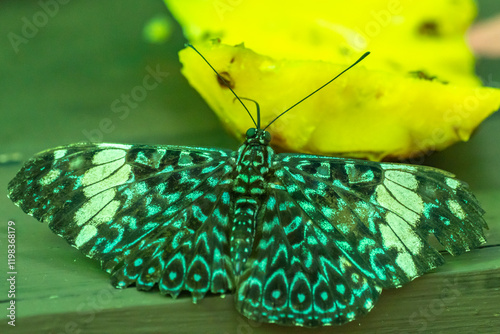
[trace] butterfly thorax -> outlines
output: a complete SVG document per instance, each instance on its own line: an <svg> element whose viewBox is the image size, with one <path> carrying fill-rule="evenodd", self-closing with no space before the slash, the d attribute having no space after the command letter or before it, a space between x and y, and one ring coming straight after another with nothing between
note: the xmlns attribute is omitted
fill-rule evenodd
<svg viewBox="0 0 500 334"><path fill-rule="evenodd" d="M236 168L237 174L233 188L233 192L237 197L234 203L233 225L231 233L231 255L236 275L240 275L245 265L252 250L255 231L256 216L261 205L261 199L265 192L267 175L270 171L271 162L274 152L269 145L270 137L268 132L258 129L249 129L245 143L239 148L236 164Z"/></svg>

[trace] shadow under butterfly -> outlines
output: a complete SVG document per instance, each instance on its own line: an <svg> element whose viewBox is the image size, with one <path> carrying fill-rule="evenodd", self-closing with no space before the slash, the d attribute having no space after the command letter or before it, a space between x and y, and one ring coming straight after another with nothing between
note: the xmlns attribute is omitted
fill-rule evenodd
<svg viewBox="0 0 500 334"><path fill-rule="evenodd" d="M371 311L383 288L399 287L443 263L445 259L426 241L431 233L454 256L485 243L483 231L487 226L482 216L484 212L466 184L454 178L453 174L431 167L299 154L275 154L269 144L271 136L266 130L276 119L325 86L366 57L368 53L333 79L285 111L264 128L260 127L260 113L258 103L256 122L240 98L227 86L247 111L256 125L247 132L245 142L235 151L196 147L82 143L59 147L42 152L27 161L8 186L9 198L25 212L43 222L90 258L99 260L104 270L111 274L112 285L120 289L134 284L140 290L150 290L157 284L161 293L177 297L182 290L190 291L195 302L208 293L234 293L236 308L241 314L255 321L302 326L341 325Z"/></svg>

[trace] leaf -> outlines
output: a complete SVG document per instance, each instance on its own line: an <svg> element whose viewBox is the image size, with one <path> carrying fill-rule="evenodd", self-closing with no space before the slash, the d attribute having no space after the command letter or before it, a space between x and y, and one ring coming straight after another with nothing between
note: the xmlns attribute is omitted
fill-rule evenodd
<svg viewBox="0 0 500 334"><path fill-rule="evenodd" d="M500 90L482 87L480 81L474 74L474 58L465 43L464 33L475 15L476 10L472 1L411 2L361 1L354 2L322 1L303 7L293 2L233 1L192 1L188 3L166 0L168 7L182 26L187 37L231 84L238 95L256 100L260 105L264 124L338 74L366 51L373 52L368 58L326 88L304 102L269 128L273 136L273 146L281 150L318 154L367 158L374 160L406 158L445 148L458 141L467 141L474 129L500 105ZM250 123L249 118L234 101L234 97L192 50L182 50L180 54L184 75L218 115L230 132L242 139ZM209 42L214 38L220 39L221 43ZM253 104L248 107L253 112Z"/></svg>

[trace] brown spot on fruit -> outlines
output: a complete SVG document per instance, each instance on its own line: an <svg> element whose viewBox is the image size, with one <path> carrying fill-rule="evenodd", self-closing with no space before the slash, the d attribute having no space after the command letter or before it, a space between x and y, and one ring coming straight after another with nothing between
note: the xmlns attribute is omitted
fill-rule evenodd
<svg viewBox="0 0 500 334"><path fill-rule="evenodd" d="M440 35L439 28L439 26L437 22L429 20L430 21L426 21L422 22L418 29L418 33L422 35L435 37Z"/></svg>
<svg viewBox="0 0 500 334"><path fill-rule="evenodd" d="M222 88L226 88L231 87L229 88L234 89L235 85L229 73L224 71L219 73L219 76L216 76L216 78L219 84Z"/></svg>

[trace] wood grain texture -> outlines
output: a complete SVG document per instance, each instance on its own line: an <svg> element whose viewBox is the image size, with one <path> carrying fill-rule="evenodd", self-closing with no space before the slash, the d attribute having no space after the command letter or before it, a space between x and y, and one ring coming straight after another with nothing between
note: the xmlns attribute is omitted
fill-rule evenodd
<svg viewBox="0 0 500 334"><path fill-rule="evenodd" d="M488 246L457 257L446 256L447 264L399 289L385 290L372 312L363 318L341 327L315 329L291 328L260 324L249 321L235 311L231 294L223 298L211 296L194 305L186 294L175 300L156 293L139 292L134 289L116 290L109 285L109 277L96 262L86 258L42 224L25 215L4 196L0 196L0 254L5 255L6 220L16 221L16 262L18 274L16 284L16 328L7 327L4 313L7 300L5 296L6 286L2 277L0 305L0 333L313 333L493 333L500 327L500 240L500 116L494 114L477 131L472 140L426 158L426 164L452 171L461 179L467 181L487 212L485 217L490 227L486 234ZM110 119L114 128L108 133L103 133L103 140L109 142L200 145L235 149L238 144L225 133L213 114L182 77L176 53L184 43L178 26L168 44L160 46L148 45L140 39L143 23L156 14L167 12L159 0L122 0L119 5L115 2L69 2L32 38L20 47L19 53L14 53L7 38L0 39L0 65L3 77L11 79L0 81L0 107L2 114L0 125L1 153L22 153L25 159L42 149L85 140L84 130L97 129L104 118ZM111 109L111 103L141 83L147 66L158 66L170 73L167 79L154 90L122 120ZM21 17L31 18L40 8L37 1L23 1L7 0L0 3L0 30L19 33L22 27ZM500 82L500 65L491 61L480 63L478 68L482 77L492 76L494 82ZM6 186L21 164L0 165L0 188L5 193ZM483 2L500 10L500 5Z"/></svg>

